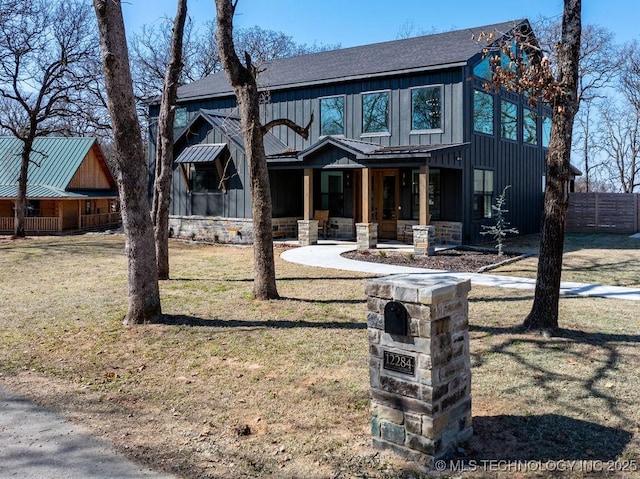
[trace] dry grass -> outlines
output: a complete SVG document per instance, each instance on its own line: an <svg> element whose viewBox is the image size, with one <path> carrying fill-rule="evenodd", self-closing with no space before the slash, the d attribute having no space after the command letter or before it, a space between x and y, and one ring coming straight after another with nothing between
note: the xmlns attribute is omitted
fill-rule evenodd
<svg viewBox="0 0 640 479"><path fill-rule="evenodd" d="M178 243L171 244L172 280L161 283L165 324L127 328L120 324L126 309L126 268L122 237L88 235L79 237L45 238L0 242L0 371L7 386L55 408L112 440L118 449L155 467L194 478L265 477L290 478L410 477L412 466L370 449L368 418L368 358L365 320L364 275L298 266L277 260L280 301L258 302L251 299L251 249ZM520 332L517 327L530 307L531 292L473 288L470 299L474 424L476 435L467 451L468 459L575 460L639 459L640 455L640 418L637 405L640 400L637 303L587 298L565 298L561 300L563 335L549 340Z"/></svg>
<svg viewBox="0 0 640 479"><path fill-rule="evenodd" d="M622 286L640 287L640 239L632 238L628 235L608 234L567 234L565 240L564 258L562 280ZM522 237L516 237L508 240L507 249L535 255L533 257L494 270L493 273L535 278L536 276L538 245L539 239L537 235Z"/></svg>

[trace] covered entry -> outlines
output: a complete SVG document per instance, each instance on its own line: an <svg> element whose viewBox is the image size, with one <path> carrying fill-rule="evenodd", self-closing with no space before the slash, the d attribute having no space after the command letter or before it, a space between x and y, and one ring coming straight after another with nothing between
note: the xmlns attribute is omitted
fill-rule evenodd
<svg viewBox="0 0 640 479"><path fill-rule="evenodd" d="M329 210L329 236L354 239L356 235L356 225L370 225L369 230L375 233L375 238L407 240L404 233L411 230L412 225L427 225L432 217L429 209L434 206L434 213L448 221L461 221L462 175L462 164L459 160L460 152L466 145L427 145L404 147L384 147L364 142L333 137L325 137L316 144L292 157L269 157L270 169L274 177L288 169L302 170L303 217L300 226L305 229L305 238L314 227L313 223L316 210ZM272 196L277 197L279 191L272 189ZM441 194L442 185L446 185L446 192ZM275 181L280 186L286 186L281 182ZM447 201L441 201L446 195Z"/></svg>

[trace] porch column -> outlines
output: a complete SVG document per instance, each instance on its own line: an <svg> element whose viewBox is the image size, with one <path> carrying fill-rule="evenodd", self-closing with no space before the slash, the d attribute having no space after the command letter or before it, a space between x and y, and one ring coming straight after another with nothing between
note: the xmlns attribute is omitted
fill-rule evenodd
<svg viewBox="0 0 640 479"><path fill-rule="evenodd" d="M298 242L300 246L305 246L317 244L318 238L318 221L313 219L314 217L313 192L313 169L309 168L304 168L303 185L304 201L303 210L304 219L297 222L298 226Z"/></svg>
<svg viewBox="0 0 640 479"><path fill-rule="evenodd" d="M58 210L59 208L58 215L58 231L61 232L63 231L64 215L64 202L62 201L58 201L57 204Z"/></svg>
<svg viewBox="0 0 640 479"><path fill-rule="evenodd" d="M82 218L82 200L78 200L78 230L81 230L82 228L82 221L81 216Z"/></svg>
<svg viewBox="0 0 640 479"><path fill-rule="evenodd" d="M378 225L371 222L371 172L370 168L365 168L361 170L362 172L362 182L361 186L362 192L361 202L362 206L362 222L356 224L356 238L358 250L363 251L377 247L377 238L378 234L377 229Z"/></svg>
<svg viewBox="0 0 640 479"><path fill-rule="evenodd" d="M362 180L362 223L370 223L371 221L371 179L371 173L369 168L365 168L361 170L362 174L361 176Z"/></svg>
<svg viewBox="0 0 640 479"><path fill-rule="evenodd" d="M430 221L429 220L428 187L429 187L428 181L429 175L429 167L425 165L420 166L419 173L419 225L428 225Z"/></svg>
<svg viewBox="0 0 640 479"><path fill-rule="evenodd" d="M304 199L304 220L309 220L313 219L314 215L313 196L313 168L305 168L304 171L303 185Z"/></svg>

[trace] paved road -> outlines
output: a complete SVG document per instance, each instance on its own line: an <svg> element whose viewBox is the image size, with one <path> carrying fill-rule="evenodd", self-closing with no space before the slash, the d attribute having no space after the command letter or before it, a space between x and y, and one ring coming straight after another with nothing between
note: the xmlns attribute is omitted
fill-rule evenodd
<svg viewBox="0 0 640 479"><path fill-rule="evenodd" d="M109 442L92 436L81 428L70 423L54 412L38 407L28 400L11 394L0 385L0 479L15 479L171 479L177 476L157 473L134 463L114 451Z"/></svg>

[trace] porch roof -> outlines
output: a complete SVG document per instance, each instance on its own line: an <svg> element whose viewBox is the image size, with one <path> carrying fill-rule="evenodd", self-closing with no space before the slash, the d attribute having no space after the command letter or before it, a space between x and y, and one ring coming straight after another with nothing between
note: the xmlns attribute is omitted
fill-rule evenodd
<svg viewBox="0 0 640 479"><path fill-rule="evenodd" d="M357 168L365 167L367 162L378 160L402 160L414 162L418 160L424 160L431 157L433 153L444 153L462 149L467 147L468 143L417 145L383 146L369 142L341 137L327 136L301 152L276 155L272 155L267 158L269 163L275 165L301 166L311 162L311 158L323 150L333 148L344 152L349 157L349 161L334 165L338 167Z"/></svg>
<svg viewBox="0 0 640 479"><path fill-rule="evenodd" d="M215 143L213 144L199 144L190 146L184 149L176 159L175 162L184 164L189 163L201 163L214 162L218 157L227 147L227 143Z"/></svg>
<svg viewBox="0 0 640 479"><path fill-rule="evenodd" d="M95 198L106 198L117 197L117 191L113 190L80 190L68 191L54 186L33 184L27 184L27 197L30 199L72 199ZM14 185L0 185L0 198L16 198L18 193L18 187L15 183Z"/></svg>

